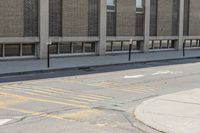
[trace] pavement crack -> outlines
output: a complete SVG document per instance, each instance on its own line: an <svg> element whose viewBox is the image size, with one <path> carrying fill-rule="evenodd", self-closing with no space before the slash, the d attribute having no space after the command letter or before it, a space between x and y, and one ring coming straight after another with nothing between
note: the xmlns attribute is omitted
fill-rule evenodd
<svg viewBox="0 0 200 133"><path fill-rule="evenodd" d="M185 102L176 100L164 99L162 98L159 100L168 101L179 103L189 104L194 105L200 105L200 103L196 103L192 102L194 103L189 102Z"/></svg>
<svg viewBox="0 0 200 133"><path fill-rule="evenodd" d="M160 96L156 94L155 95L151 95L146 97L143 97L139 99L133 100L131 102L143 101L144 100L155 97Z"/></svg>

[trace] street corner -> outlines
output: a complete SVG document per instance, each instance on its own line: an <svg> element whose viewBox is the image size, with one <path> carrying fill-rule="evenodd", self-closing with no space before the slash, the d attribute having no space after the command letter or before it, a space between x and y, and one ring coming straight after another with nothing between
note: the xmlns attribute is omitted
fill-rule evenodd
<svg viewBox="0 0 200 133"><path fill-rule="evenodd" d="M173 133L199 133L200 131L200 117L198 117L200 112L200 98L196 94L200 94L200 89L194 89L192 90L184 91L172 94L164 95L166 96L161 96L145 101L137 107L134 113L136 119L148 126L152 128L162 132Z"/></svg>

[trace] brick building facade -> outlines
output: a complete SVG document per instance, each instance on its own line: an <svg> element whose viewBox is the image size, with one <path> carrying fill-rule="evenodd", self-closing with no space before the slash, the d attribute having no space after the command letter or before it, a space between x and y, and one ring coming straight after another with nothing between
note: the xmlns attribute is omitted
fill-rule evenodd
<svg viewBox="0 0 200 133"><path fill-rule="evenodd" d="M181 50L184 42L186 42L186 48L200 48L200 28L198 28L200 24L200 1L196 0L0 0L0 59L21 58L47 58L47 44L51 42L50 53L54 56L89 55L103 55L113 53L123 53L128 52L129 44L129 40L133 38L133 52L149 52L157 50Z"/></svg>

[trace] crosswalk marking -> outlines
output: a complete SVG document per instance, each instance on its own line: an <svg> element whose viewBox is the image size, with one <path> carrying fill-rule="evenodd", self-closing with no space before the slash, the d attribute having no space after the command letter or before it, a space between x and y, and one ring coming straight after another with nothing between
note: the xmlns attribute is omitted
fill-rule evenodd
<svg viewBox="0 0 200 133"><path fill-rule="evenodd" d="M64 101L70 102L74 104L90 104L94 102L103 101L101 100L111 99L111 97L108 97L100 95L80 93L79 92L78 96L76 92L66 90L49 87L48 86L46 90L45 87L42 89L36 86L37 87L30 86L32 85L22 84L11 84L13 85L5 86L1 86L0 88L3 89L7 90L18 91L18 92L27 94L36 96L45 97L51 97L55 99L66 100ZM66 95L71 97L60 97ZM63 92L58 92L61 91Z"/></svg>
<svg viewBox="0 0 200 133"><path fill-rule="evenodd" d="M0 92L0 94L5 95L12 97L16 97L23 98L28 100L41 102L48 103L57 104L67 106L77 107L82 108L90 108L92 107L80 104L76 104L69 102L65 102L50 100L44 99L31 97L18 95L10 93Z"/></svg>

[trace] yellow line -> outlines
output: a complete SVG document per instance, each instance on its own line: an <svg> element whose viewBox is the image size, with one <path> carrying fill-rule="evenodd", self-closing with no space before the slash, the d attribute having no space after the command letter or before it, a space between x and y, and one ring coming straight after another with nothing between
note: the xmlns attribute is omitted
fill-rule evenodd
<svg viewBox="0 0 200 133"><path fill-rule="evenodd" d="M75 100L65 99L65 101L76 103L81 104L90 104L87 102L79 101ZM56 95L53 93L49 93L49 95L48 93L44 92L44 93L42 91L34 90L30 90L37 93L38 93L48 94L48 95L47 96L51 97L53 96L51 95ZM54 98L56 98L56 97L52 97Z"/></svg>
<svg viewBox="0 0 200 133"><path fill-rule="evenodd" d="M49 92L51 92L59 94L64 94L62 93L76 97L75 99L78 99L87 101L94 102L98 100L103 100L101 99L93 98L85 96L82 94L81 95L77 94L72 94L72 92L62 92L64 93L56 91L52 89L50 90L46 90Z"/></svg>
<svg viewBox="0 0 200 133"><path fill-rule="evenodd" d="M59 97L55 97L47 95L40 94L32 92L22 92L27 94L34 95L44 97L48 97L61 100L70 101L67 99ZM82 100L86 101L86 99L74 98L72 98L78 100ZM86 102L96 102L94 100L90 101L92 100L89 101L89 100ZM89 104L90 103L86 103L81 101L79 101L85 104Z"/></svg>
<svg viewBox="0 0 200 133"><path fill-rule="evenodd" d="M102 95L96 94L84 94L87 96L95 97L107 99L112 99L112 97ZM51 90L55 90L56 92L56 90L64 92L73 92L77 94L83 94L81 93L76 91L72 91L66 90L56 88Z"/></svg>
<svg viewBox="0 0 200 133"><path fill-rule="evenodd" d="M1 92L0 94L6 95L14 97L25 98L29 100L31 100L41 102L50 103L62 105L70 106L82 108L92 108L89 106L81 105L70 103L55 101L50 100L35 98L29 97L17 95L9 93L3 93Z"/></svg>
<svg viewBox="0 0 200 133"><path fill-rule="evenodd" d="M22 113L29 114L32 116L40 116L50 118L64 120L66 120L62 117L60 117L56 115L51 115L47 114L44 112L35 112L27 110L19 109L12 108L6 107L0 107L0 108L8 110Z"/></svg>
<svg viewBox="0 0 200 133"><path fill-rule="evenodd" d="M68 93L66 91L65 94L70 95L75 97L77 97L73 99L76 99L83 100L91 102L94 102L98 100L103 100L99 98L93 98L81 95L76 94L72 95L74 94L68 94L70 93L73 93L69 91L70 92ZM49 95L58 95L63 94L63 93L53 90L51 90L47 89L42 91L41 89L39 90L35 90L29 89L29 90L34 92L41 93ZM69 100L69 101L82 103L85 104L87 103L77 101L75 100ZM85 99L86 98L88 99Z"/></svg>
<svg viewBox="0 0 200 133"><path fill-rule="evenodd" d="M101 95L91 94L84 94L83 96L83 93L66 90L60 89L59 88L47 87L48 89L44 91L48 92L59 93L58 91L61 91L67 93L77 93L74 95L81 97L95 100L99 100L112 99L112 97L105 96ZM49 91L52 90L54 91ZM61 92L60 94L62 94Z"/></svg>

